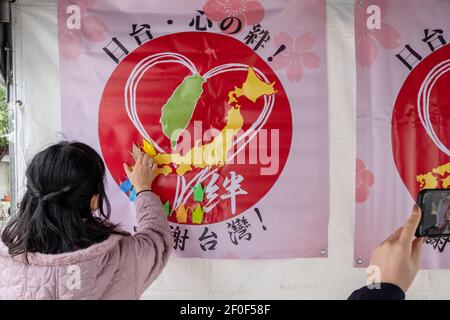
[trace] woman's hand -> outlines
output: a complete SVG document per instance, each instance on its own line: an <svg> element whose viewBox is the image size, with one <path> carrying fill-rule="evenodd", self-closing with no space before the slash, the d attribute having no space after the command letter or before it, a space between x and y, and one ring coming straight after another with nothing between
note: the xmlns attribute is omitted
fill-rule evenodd
<svg viewBox="0 0 450 320"><path fill-rule="evenodd" d="M124 169L128 178L133 186L137 193L144 190L151 190L151 186L156 176L156 171L157 165L152 158L151 158L145 153L141 152L133 168L129 168L128 164L124 163Z"/></svg>
<svg viewBox="0 0 450 320"><path fill-rule="evenodd" d="M425 238L415 238L415 232L420 222L421 216L421 212L419 207L415 205L409 219L403 227L399 228L396 232L383 242L374 250L371 261L371 265L379 266L381 273L381 282L395 284L405 292L409 289L419 269L421 251Z"/></svg>

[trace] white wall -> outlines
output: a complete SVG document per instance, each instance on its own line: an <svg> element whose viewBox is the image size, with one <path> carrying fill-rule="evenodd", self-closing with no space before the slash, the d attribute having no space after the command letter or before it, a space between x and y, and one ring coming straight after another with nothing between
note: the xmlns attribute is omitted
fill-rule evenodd
<svg viewBox="0 0 450 320"><path fill-rule="evenodd" d="M308 259L252 261L206 260L173 258L162 275L144 295L145 299L333 299L345 299L352 290L363 285L365 280L365 270L353 268L355 140L355 77L353 11L353 0L327 0L328 53L330 125L330 150L331 206L329 232L329 259ZM15 29L17 98L24 102L22 109L21 133L16 136L21 147L19 164L20 182L23 178L24 157L31 155L43 145L56 140L60 129L57 35L56 26L56 0L22 0L15 3ZM450 299L450 271L421 271L408 295L409 298L426 299Z"/></svg>

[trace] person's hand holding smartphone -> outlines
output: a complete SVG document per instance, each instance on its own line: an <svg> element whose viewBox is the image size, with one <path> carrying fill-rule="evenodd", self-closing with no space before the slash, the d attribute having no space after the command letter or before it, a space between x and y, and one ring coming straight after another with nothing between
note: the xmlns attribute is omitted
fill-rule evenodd
<svg viewBox="0 0 450 320"><path fill-rule="evenodd" d="M419 269L420 259L424 238L415 238L415 232L421 220L421 212L419 206L415 205L413 209L410 217L404 226L400 228L388 238L379 245L374 251L372 255L371 264L379 267L381 273L380 276L382 283L388 283L396 285L406 292L412 283Z"/></svg>

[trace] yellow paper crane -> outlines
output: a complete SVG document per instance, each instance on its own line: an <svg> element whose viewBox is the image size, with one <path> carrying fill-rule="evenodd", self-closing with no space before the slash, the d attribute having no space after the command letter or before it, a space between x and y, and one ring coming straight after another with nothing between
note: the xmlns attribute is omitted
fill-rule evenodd
<svg viewBox="0 0 450 320"><path fill-rule="evenodd" d="M152 143L149 142L144 139L143 142L143 147L144 152L152 158L154 159L155 155L157 154L155 149ZM165 176L169 175L172 171L172 169L169 165L165 165L161 167L157 166L159 167L156 170L156 176L161 175L161 174ZM136 152L133 146L133 155ZM136 160L137 157L133 156Z"/></svg>
<svg viewBox="0 0 450 320"><path fill-rule="evenodd" d="M201 205L202 204L198 204L196 208L193 210L192 215L192 222L195 224L201 224L203 220L204 214L204 210Z"/></svg>
<svg viewBox="0 0 450 320"><path fill-rule="evenodd" d="M153 145L144 139L143 142L143 149L145 153L147 153L150 157L154 157L156 155L156 151Z"/></svg>

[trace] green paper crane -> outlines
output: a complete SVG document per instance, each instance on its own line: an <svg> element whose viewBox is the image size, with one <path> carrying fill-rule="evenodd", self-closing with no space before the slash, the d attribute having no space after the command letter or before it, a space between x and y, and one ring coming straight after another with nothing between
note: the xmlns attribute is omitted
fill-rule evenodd
<svg viewBox="0 0 450 320"><path fill-rule="evenodd" d="M204 200L204 196L205 196L204 190L201 184L199 183L193 188L194 192L193 194L194 198L194 201L198 202L202 202Z"/></svg>
<svg viewBox="0 0 450 320"><path fill-rule="evenodd" d="M170 202L168 201L163 205L163 209L165 213L166 218L167 217L169 217L171 212L170 211Z"/></svg>
<svg viewBox="0 0 450 320"><path fill-rule="evenodd" d="M204 214L204 210L201 205L202 204L198 204L196 208L192 211L192 222L195 224L201 224L203 220Z"/></svg>

